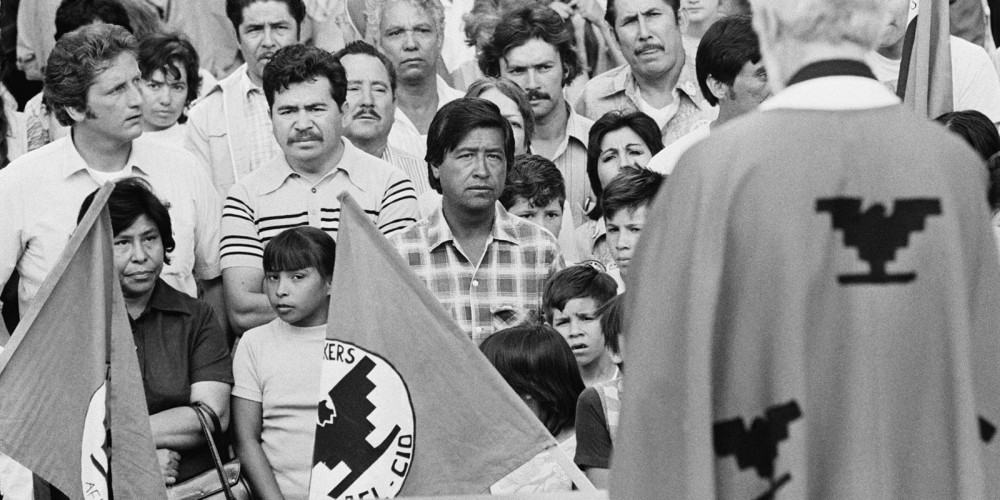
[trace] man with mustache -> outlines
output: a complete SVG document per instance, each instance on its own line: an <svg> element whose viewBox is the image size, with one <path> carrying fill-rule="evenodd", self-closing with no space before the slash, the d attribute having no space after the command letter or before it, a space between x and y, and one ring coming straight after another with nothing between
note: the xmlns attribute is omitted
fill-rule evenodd
<svg viewBox="0 0 1000 500"><path fill-rule="evenodd" d="M305 16L305 7L302 0L226 0L226 12L236 31L242 56L246 62L228 77L220 81L191 108L185 146L208 165L215 187L223 195L236 181L265 164L281 151L272 135L267 103L261 87L263 68L277 50L297 41L301 23Z"/></svg>
<svg viewBox="0 0 1000 500"><path fill-rule="evenodd" d="M666 146L687 133L698 121L715 118L704 100L692 75L694 63L685 72L685 53L681 35L688 23L686 11L679 8L679 0L609 0L604 18L612 28L627 63L597 76L588 82L578 104L581 113L596 120L611 110L641 111L654 119L661 130L662 143Z"/></svg>
<svg viewBox="0 0 1000 500"><path fill-rule="evenodd" d="M447 103L463 96L463 93L452 88L438 74L444 37L445 13L439 0L385 0L369 3L369 8L366 12L367 24L367 33L373 45L383 52L393 64L398 80L396 107L394 115L394 125L389 133L389 144L418 158L424 158L428 128L437 111Z"/></svg>
<svg viewBox="0 0 1000 500"><path fill-rule="evenodd" d="M531 104L535 125L531 140L531 151L554 162L565 179L567 196L575 225L582 222L584 214L592 208L595 201L586 172L586 160L589 131L593 121L577 114L565 99L563 88L581 73L581 65L573 45L574 38L558 13L548 7L538 6L526 6L509 12L503 15L489 42L484 46L479 57L479 66L487 76L508 78L523 88Z"/></svg>
<svg viewBox="0 0 1000 500"><path fill-rule="evenodd" d="M409 226L417 219L417 201L411 182L404 173L381 160L363 152L342 137L343 113L349 108L346 103L347 81L343 67L332 54L316 47L293 44L277 51L263 71L263 90L271 111L274 136L282 152L259 169L237 182L230 190L222 214L222 268L229 317L238 333L265 324L275 318L263 288L263 248L272 238L286 229L306 225L322 229L336 239L339 223L340 206L337 196L346 191L358 202L381 232L388 236Z"/></svg>
<svg viewBox="0 0 1000 500"><path fill-rule="evenodd" d="M425 161L420 158L388 144L389 133L393 126L395 109L396 73L390 60L371 45L361 40L357 40L350 43L335 54L344 67L348 80L346 98L347 108L344 114L344 136L362 151L384 160L405 173L413 182L418 196L430 190Z"/></svg>

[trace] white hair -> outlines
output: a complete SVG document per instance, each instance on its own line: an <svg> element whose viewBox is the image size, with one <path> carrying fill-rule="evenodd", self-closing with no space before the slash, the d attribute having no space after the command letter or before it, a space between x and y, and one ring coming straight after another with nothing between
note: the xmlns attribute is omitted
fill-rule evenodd
<svg viewBox="0 0 1000 500"><path fill-rule="evenodd" d="M436 34L439 44L443 44L445 22L444 9L439 0L366 0L365 4L366 30L366 37L371 44L377 48L381 49L381 24L382 16L389 4L403 2L409 3L429 13L435 24Z"/></svg>
<svg viewBox="0 0 1000 500"><path fill-rule="evenodd" d="M887 17L888 0L750 0L753 12L754 26L766 29L757 29L762 38L768 33L774 34L771 43L780 43L784 41L807 43L852 44L868 50L873 49L877 44Z"/></svg>

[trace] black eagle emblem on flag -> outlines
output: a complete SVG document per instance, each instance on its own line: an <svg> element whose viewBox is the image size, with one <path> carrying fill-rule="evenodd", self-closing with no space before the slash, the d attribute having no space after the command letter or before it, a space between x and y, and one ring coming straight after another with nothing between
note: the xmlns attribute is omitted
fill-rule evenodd
<svg viewBox="0 0 1000 500"><path fill-rule="evenodd" d="M373 446L367 441L367 437L376 427L367 419L375 409L368 397L376 387L369 377L376 364L366 355L328 392L329 398L337 408L328 408L325 401L320 403L318 410L319 423L316 430L318 443L337 443L336 446L317 446L314 452L313 465L323 462L328 468L332 469L342 462L350 469L350 473L328 494L332 498L338 498L370 467L385 453L400 432L398 424L378 446Z"/></svg>

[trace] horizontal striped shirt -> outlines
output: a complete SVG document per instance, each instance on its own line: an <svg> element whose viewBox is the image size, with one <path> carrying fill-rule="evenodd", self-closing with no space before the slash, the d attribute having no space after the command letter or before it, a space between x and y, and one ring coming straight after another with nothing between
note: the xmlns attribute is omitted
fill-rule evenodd
<svg viewBox="0 0 1000 500"><path fill-rule="evenodd" d="M404 173L381 160L365 153L343 138L345 149L339 164L316 183L311 182L294 171L282 155L237 182L231 188L223 209L221 250L222 268L243 267L261 268L264 244L286 229L307 225L323 230L336 239L339 226L340 206L337 196L345 191L351 194L382 233L388 236L413 224L418 217L417 201L412 183Z"/></svg>
<svg viewBox="0 0 1000 500"><path fill-rule="evenodd" d="M544 283L552 273L565 266L555 237L539 226L508 213L500 204L496 202L496 216L491 234L481 260L478 264L470 261L459 248L440 207L406 230L389 238L403 258L468 335L478 344L497 331L524 323L539 321Z"/></svg>

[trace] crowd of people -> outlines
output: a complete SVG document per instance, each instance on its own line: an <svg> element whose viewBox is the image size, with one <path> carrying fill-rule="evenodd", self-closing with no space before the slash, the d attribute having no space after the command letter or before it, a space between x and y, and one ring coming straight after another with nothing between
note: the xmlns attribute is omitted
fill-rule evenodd
<svg viewBox="0 0 1000 500"><path fill-rule="evenodd" d="M21 0L18 16L18 67L45 87L20 106L4 88L0 135L0 281L5 325L12 332L57 261L97 188L110 181L114 258L137 349L155 445L166 486L179 484L212 467L193 402L200 401L217 413L258 499L308 497L322 346L338 320L327 316L338 234L341 192L349 195L597 488L607 489L622 410L657 412L669 397L623 401L624 354L663 354L662 363L678 361L636 333L643 323L678 336L689 326L717 322L718 343L734 315L769 316L766 297L775 289L823 295L777 279L741 282L777 264L753 266L754 259L794 259L781 242L802 243L766 225L795 204L761 209L750 201L761 183L777 191L789 177L813 177L814 185L847 186L814 169L840 161L927 163L938 154L905 152L882 141L878 124L904 120L894 115L867 122L833 121L835 113L898 107L908 66L909 0L604 0L169 0ZM936 181L972 189L952 194L1000 212L1000 56L984 23L950 38L951 113L930 117L972 147L981 180ZM571 490L575 485L558 464L541 461L496 483L493 493ZM46 487L13 461L0 455L0 499L30 499ZM736 299L714 305L709 317L682 323L708 295L721 297L746 285L761 294L756 309ZM770 147L812 147L785 158L812 164L808 170L743 173L775 161ZM756 137L735 125L774 110L822 110L816 119L804 112L785 123L756 119ZM704 257L735 258L718 266L732 281L704 293L712 281ZM919 126L898 126L928 149L939 137ZM799 55L815 39L834 48ZM806 132L828 127L833 139L812 138ZM880 321L868 310L845 322ZM825 146L843 140L851 154ZM929 181L891 178L901 186ZM389 304L372 304L372 314L382 314ZM755 251L739 237L765 243ZM852 130L868 130L869 137L847 137ZM872 173L868 187L885 181ZM716 229L733 236L713 240Z"/></svg>

